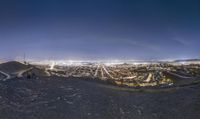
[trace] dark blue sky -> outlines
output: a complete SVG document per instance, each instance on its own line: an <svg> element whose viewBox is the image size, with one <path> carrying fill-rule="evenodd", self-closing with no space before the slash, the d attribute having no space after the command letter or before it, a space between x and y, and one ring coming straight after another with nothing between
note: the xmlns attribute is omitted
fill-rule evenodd
<svg viewBox="0 0 200 119"><path fill-rule="evenodd" d="M10 59L18 57L22 57L25 52L28 58L37 59L140 59L144 60L151 59L169 59L200 58L200 0L14 0L0 0L0 39L1 43L0 48L0 59Z"/></svg>

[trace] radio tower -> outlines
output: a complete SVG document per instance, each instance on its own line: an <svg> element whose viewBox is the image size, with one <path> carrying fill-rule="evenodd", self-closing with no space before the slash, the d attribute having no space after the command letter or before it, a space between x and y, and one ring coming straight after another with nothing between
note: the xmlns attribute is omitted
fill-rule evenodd
<svg viewBox="0 0 200 119"><path fill-rule="evenodd" d="M23 61L25 65L26 63L26 54L24 52Z"/></svg>

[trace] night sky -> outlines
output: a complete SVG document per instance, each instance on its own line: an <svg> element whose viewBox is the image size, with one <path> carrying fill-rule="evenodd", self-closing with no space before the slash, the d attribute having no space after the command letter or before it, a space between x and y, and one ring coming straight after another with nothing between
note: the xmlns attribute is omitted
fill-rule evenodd
<svg viewBox="0 0 200 119"><path fill-rule="evenodd" d="M76 59L80 60L84 59L88 59L92 60L97 59L120 59L151 60L199 58L200 58L200 0L116 0L14 0L0 0L0 59L13 59L23 57L24 52L27 58L32 59Z"/></svg>

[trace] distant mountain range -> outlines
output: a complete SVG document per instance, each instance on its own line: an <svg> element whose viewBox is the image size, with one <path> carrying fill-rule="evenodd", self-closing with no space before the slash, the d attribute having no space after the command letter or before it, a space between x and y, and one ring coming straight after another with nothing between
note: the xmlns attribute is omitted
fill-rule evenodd
<svg viewBox="0 0 200 119"><path fill-rule="evenodd" d="M173 62L191 62L195 61L196 63L196 61L200 61L200 59L184 59L182 60L176 60Z"/></svg>

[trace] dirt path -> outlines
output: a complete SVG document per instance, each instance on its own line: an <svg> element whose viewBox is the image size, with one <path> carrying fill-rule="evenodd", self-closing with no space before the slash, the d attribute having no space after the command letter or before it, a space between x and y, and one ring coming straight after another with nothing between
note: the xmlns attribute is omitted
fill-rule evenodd
<svg viewBox="0 0 200 119"><path fill-rule="evenodd" d="M10 75L2 71L0 71L1 74L5 75L6 78L2 79L4 81L10 79L12 77Z"/></svg>
<svg viewBox="0 0 200 119"><path fill-rule="evenodd" d="M24 70L22 70L17 73L17 77L23 77L23 74L33 69L33 67L29 68Z"/></svg>

